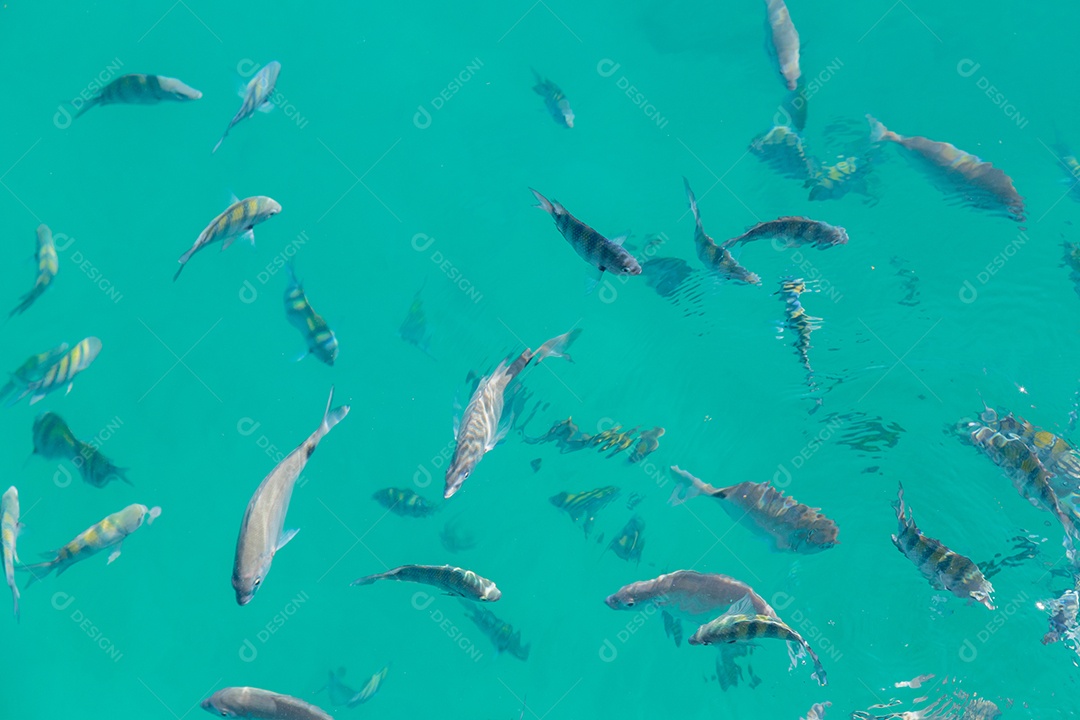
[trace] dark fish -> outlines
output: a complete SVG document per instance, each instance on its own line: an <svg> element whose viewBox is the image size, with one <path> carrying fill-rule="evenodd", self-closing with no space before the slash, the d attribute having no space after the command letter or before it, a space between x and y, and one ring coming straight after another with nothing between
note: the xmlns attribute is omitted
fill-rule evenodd
<svg viewBox="0 0 1080 720"><path fill-rule="evenodd" d="M462 601L463 605L467 605L468 618L487 636L494 646L498 655L505 652L520 660L524 661L528 659L531 645L522 643L520 631L514 629L512 625L502 620L493 612L485 607Z"/></svg>
<svg viewBox="0 0 1080 720"><path fill-rule="evenodd" d="M949 549L939 541L923 534L917 526L909 510L905 510L902 483L899 488L898 499L895 505L899 526L898 533L892 536L893 544L913 563L935 588L948 591L961 598L975 600L991 610L995 610L992 599L993 587L973 561Z"/></svg>
<svg viewBox="0 0 1080 720"><path fill-rule="evenodd" d="M419 349L430 357L434 358L430 350L430 344L431 336L427 326L421 295L422 290L418 290L413 297L407 316L399 328L399 335L403 340Z"/></svg>
<svg viewBox="0 0 1080 720"><path fill-rule="evenodd" d="M695 196L690 187L688 180L684 177L684 185L690 208L695 221L695 230L694 241L698 256L706 268L725 279L729 279L748 284L760 284L759 276L749 271L738 263L727 249L717 245L713 239L704 231Z"/></svg>
<svg viewBox="0 0 1080 720"><path fill-rule="evenodd" d="M405 517L428 517L439 510L440 506L430 502L410 489L404 488L384 488L374 493L372 498L395 514Z"/></svg>
<svg viewBox="0 0 1080 720"><path fill-rule="evenodd" d="M790 17L789 12L783 0L765 0L771 45L781 75L788 90L796 90L801 73L799 66L799 55L800 47L798 34Z"/></svg>
<svg viewBox="0 0 1080 720"><path fill-rule="evenodd" d="M556 122L562 126L569 129L574 127L574 114L567 99L561 89L549 80L543 78L533 69L536 83L532 90L542 97L549 113Z"/></svg>
<svg viewBox="0 0 1080 720"><path fill-rule="evenodd" d="M785 325L795 336L793 346L807 374L807 384L812 392L816 387L814 380L814 372L809 360L810 339L811 333L820 328L821 318L810 316L801 305L800 296L806 289L803 279L787 278L781 281L781 289L777 292L785 304L784 314L785 318Z"/></svg>
<svg viewBox="0 0 1080 720"><path fill-rule="evenodd" d="M638 506L644 499L644 495L637 493L631 493L631 494L627 501L626 506L627 510L632 510Z"/></svg>
<svg viewBox="0 0 1080 720"><path fill-rule="evenodd" d="M338 344L336 337L324 319L313 308L307 298L302 285L296 278L292 261L286 265L289 279L284 295L285 310L288 321L302 333L308 350L301 358L312 354L327 365L333 366L337 356Z"/></svg>
<svg viewBox="0 0 1080 720"><path fill-rule="evenodd" d="M194 89L177 79L163 76L139 74L126 74L107 84L99 93L84 104L74 117L78 117L97 105L120 104L130 104L149 105L156 104L164 100L185 102L200 99L203 93Z"/></svg>
<svg viewBox="0 0 1080 720"><path fill-rule="evenodd" d="M722 247L726 248L741 243L746 243L760 239L769 239L774 241L782 241L785 247L793 247L803 245L814 245L822 249L848 243L847 231L841 227L836 227L823 222L804 217L785 216L775 220L758 223L741 235L723 242Z"/></svg>
<svg viewBox="0 0 1080 720"><path fill-rule="evenodd" d="M531 466L534 472L538 472L541 468L542 458L536 458L530 462L530 466Z"/></svg>
<svg viewBox="0 0 1080 720"><path fill-rule="evenodd" d="M9 317L13 317L26 311L47 288L52 282L58 271L58 258L51 230L44 223L37 228L37 242L36 259L38 267L38 274L35 281L34 287L21 298L19 304L10 312Z"/></svg>
<svg viewBox="0 0 1080 720"><path fill-rule="evenodd" d="M65 460L73 463L88 484L101 488L113 480L118 479L131 484L126 477L126 469L115 466L97 447L76 438L64 420L57 413L45 412L36 418L33 427L33 453L47 459Z"/></svg>
<svg viewBox="0 0 1080 720"><path fill-rule="evenodd" d="M818 163L810 154L802 137L794 130L785 125L773 126L766 134L754 138L749 147L749 151L781 176L806 183L812 181L819 175Z"/></svg>
<svg viewBox="0 0 1080 720"><path fill-rule="evenodd" d="M438 566L428 565L405 565L386 572L362 577L352 582L351 586L368 585L380 580L392 580L425 584L435 587L450 595L483 602L493 602L500 599L501 593L493 582L478 575L473 571L447 565Z"/></svg>
<svg viewBox="0 0 1080 720"><path fill-rule="evenodd" d="M212 150L214 154L234 126L245 119L253 116L256 111L266 112L274 108L270 98L274 91L281 67L280 63L276 61L271 61L264 66L251 78L242 94L243 100L241 107L230 122L224 133Z"/></svg>
<svg viewBox="0 0 1080 720"><path fill-rule="evenodd" d="M645 544L643 536L645 525L643 520L635 514L626 524L615 539L608 546L617 556L626 561L633 561L637 564L640 564L641 555Z"/></svg>
<svg viewBox="0 0 1080 720"><path fill-rule="evenodd" d="M620 493L619 489L613 486L609 486L573 494L565 492L550 497L550 501L554 506L567 512L575 524L579 519L584 518L583 529L587 538L594 521L596 513L616 498Z"/></svg>

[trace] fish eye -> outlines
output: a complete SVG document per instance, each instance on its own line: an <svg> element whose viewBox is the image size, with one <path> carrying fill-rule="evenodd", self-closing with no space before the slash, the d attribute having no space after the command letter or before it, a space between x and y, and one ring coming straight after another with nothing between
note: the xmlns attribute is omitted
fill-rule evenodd
<svg viewBox="0 0 1080 720"><path fill-rule="evenodd" d="M260 576L260 578L255 578L254 582L253 583L254 587L258 587L261 583L262 580Z"/></svg>
<svg viewBox="0 0 1080 720"><path fill-rule="evenodd" d="M627 599L626 602L627 607L631 607L634 606L635 602L633 599Z"/></svg>

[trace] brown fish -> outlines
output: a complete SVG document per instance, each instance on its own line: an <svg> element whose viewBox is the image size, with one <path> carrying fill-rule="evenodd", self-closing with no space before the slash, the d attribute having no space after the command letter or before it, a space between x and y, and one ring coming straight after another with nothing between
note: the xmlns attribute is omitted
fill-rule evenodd
<svg viewBox="0 0 1080 720"><path fill-rule="evenodd" d="M800 216L784 216L775 220L758 223L739 236L725 241L721 247L728 248L734 245L760 239L769 239L775 241L783 241L785 247L793 247L803 245L814 245L822 249L848 243L848 236L845 228L833 226L827 223Z"/></svg>

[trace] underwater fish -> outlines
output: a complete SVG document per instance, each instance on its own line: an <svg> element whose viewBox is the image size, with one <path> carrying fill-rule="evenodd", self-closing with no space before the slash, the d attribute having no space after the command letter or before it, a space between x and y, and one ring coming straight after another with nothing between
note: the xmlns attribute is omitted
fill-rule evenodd
<svg viewBox="0 0 1080 720"><path fill-rule="evenodd" d="M345 668L339 668L336 672L330 669L328 680L326 685L316 690L316 694L326 690L329 696L331 705L336 706L340 706L347 705L348 702L357 695L357 691L346 684L343 680L345 673Z"/></svg>
<svg viewBox="0 0 1080 720"><path fill-rule="evenodd" d="M826 709L831 706L832 702L826 702L822 703L815 703L810 709L805 717L799 720L824 720Z"/></svg>
<svg viewBox="0 0 1080 720"><path fill-rule="evenodd" d="M1080 597L1076 590L1066 590L1060 598L1047 602L1047 607L1051 613L1049 620L1050 630L1044 636L1042 640L1043 645L1055 643L1064 638L1077 639L1077 618L1080 607Z"/></svg>
<svg viewBox="0 0 1080 720"><path fill-rule="evenodd" d="M598 283L605 271L620 275L640 275L641 268L637 261L623 246L626 236L609 239L604 236L572 215L557 201L549 201L537 191L529 188L539 202L535 207L545 210L554 219L556 227L578 255L598 271L594 278L590 278L591 284Z"/></svg>
<svg viewBox="0 0 1080 720"><path fill-rule="evenodd" d="M190 87L178 79L162 76L139 74L129 74L121 76L102 88L98 94L86 102L73 117L77 118L96 105L123 104L153 105L165 100L185 102L200 99L203 93Z"/></svg>
<svg viewBox="0 0 1080 720"><path fill-rule="evenodd" d="M283 297L287 320L303 334L308 349L299 359L311 354L328 365L333 366L337 356L338 344L336 337L325 321L313 308L307 298L302 285L296 277L292 261L286 264L289 280Z"/></svg>
<svg viewBox="0 0 1080 720"><path fill-rule="evenodd" d="M690 207L695 223L695 231L694 240L697 253L699 258L706 268L720 277L752 285L761 283L759 276L749 271L738 263L727 249L717 245L713 239L705 233L694 193L691 189L688 180L684 177L684 185Z"/></svg>
<svg viewBox="0 0 1080 720"><path fill-rule="evenodd" d="M810 188L809 199L815 201L841 198L852 190L858 190L867 195L865 180L872 167L871 161L854 156L849 156L838 160L834 165L819 164L817 175L806 181L805 186Z"/></svg>
<svg viewBox="0 0 1080 720"><path fill-rule="evenodd" d="M333 720L332 716L316 706L294 697L252 687L223 687L201 702L201 707L210 713L224 717L260 719L261 720Z"/></svg>
<svg viewBox="0 0 1080 720"><path fill-rule="evenodd" d="M569 129L574 127L574 114L567 99L561 89L549 80L543 78L533 69L536 84L532 89L542 97L549 113L556 122L562 126Z"/></svg>
<svg viewBox="0 0 1080 720"><path fill-rule="evenodd" d="M785 248L811 244L823 249L847 243L849 238L845 229L805 217L785 216L775 220L758 223L739 236L725 241L721 246L727 248L740 243L746 243L760 239L771 239L777 246L777 241L783 241Z"/></svg>
<svg viewBox="0 0 1080 720"><path fill-rule="evenodd" d="M437 566L431 565L405 565L385 572L362 577L352 582L351 586L368 585L380 580L392 580L425 584L438 588L450 595L483 602L493 602L499 600L501 592L492 581L478 575L472 571L448 565Z"/></svg>
<svg viewBox="0 0 1080 720"><path fill-rule="evenodd" d="M195 253L212 243L222 241L222 250L227 249L238 237L245 239L254 245L254 226L281 212L282 208L278 202L267 196L254 196L241 200L234 200L228 208L212 220L200 234L191 248L178 259L180 266L173 277L175 282L186 264Z"/></svg>
<svg viewBox="0 0 1080 720"><path fill-rule="evenodd" d="M214 147L212 153L216 152L233 127L243 120L253 116L256 111L267 112L272 109L273 105L269 98L273 93L281 67L280 62L272 61L263 66L251 79L241 94L243 101L241 107L232 119L222 136Z"/></svg>
<svg viewBox="0 0 1080 720"><path fill-rule="evenodd" d="M33 288L21 297L19 304L9 313L9 318L25 312L48 287L58 272L58 258L51 230L44 223L37 227L37 241L36 260L38 268L38 274Z"/></svg>
<svg viewBox="0 0 1080 720"><path fill-rule="evenodd" d="M669 503L680 504L698 495L705 494L721 501L726 512L737 521L768 541L772 549L808 554L824 551L838 544L838 527L832 520L821 514L818 509L800 503L775 489L767 482L758 483L744 482L727 487L718 488L704 482L677 466L671 466L671 473L677 484Z"/></svg>
<svg viewBox="0 0 1080 720"><path fill-rule="evenodd" d="M89 367L101 350L101 341L95 337L87 337L56 360L41 373L35 368L33 372L35 379L25 383L20 393L7 402L9 407L17 403L24 397L31 396L30 406L42 399L48 394L66 386L67 394L71 391L75 376Z"/></svg>
<svg viewBox="0 0 1080 720"><path fill-rule="evenodd" d="M871 116L866 115L871 127L871 140L876 143L893 142L909 151L914 158L925 163L933 179L947 194L960 196L964 203L977 208L1002 212L1019 222L1025 221L1025 211L1023 199L1014 187L1012 179L1001 170L974 155L967 153L948 143L934 141L918 136L903 137L889 130L880 122Z"/></svg>
<svg viewBox="0 0 1080 720"><path fill-rule="evenodd" d="M548 357L562 358L572 363L574 362L572 358L566 351L569 346L575 342L582 332L582 328L576 328L568 332L546 341L539 347L534 356L537 365Z"/></svg>
<svg viewBox="0 0 1080 720"><path fill-rule="evenodd" d="M124 539L136 530L146 521L149 526L161 513L160 507L149 508L141 504L131 504L122 510L108 516L81 533L57 551L54 558L48 561L29 565L23 565L18 569L30 571L31 575L26 585L27 588L35 582L45 577L55 569L58 576L75 563L86 559L100 551L115 546L108 559L109 565L120 556Z"/></svg>
<svg viewBox="0 0 1080 720"><path fill-rule="evenodd" d="M411 303L407 316L399 328L399 335L403 340L419 349L430 357L434 358L430 351L430 345L431 335L428 329L421 295L422 289L416 291Z"/></svg>
<svg viewBox="0 0 1080 720"><path fill-rule="evenodd" d="M238 536L232 578L237 603L242 606L249 603L261 586L270 569L274 557L297 533L298 529L284 530L285 519L295 484L311 456L324 436L349 413L350 408L347 404L332 409L334 391L332 387L321 424L307 439L276 465L261 482L247 505Z"/></svg>
<svg viewBox="0 0 1080 720"><path fill-rule="evenodd" d="M895 505L899 526L898 533L892 536L893 544L913 563L935 588L946 590L961 598L974 600L984 605L990 610L995 610L992 599L993 588L973 561L949 549L939 541L923 534L916 525L909 509L905 508L901 483Z"/></svg>
<svg viewBox="0 0 1080 720"><path fill-rule="evenodd" d="M380 688L387 675L389 670L389 666L385 666L370 677L363 687L346 703L347 707L354 708L370 700L377 692Z"/></svg>
<svg viewBox="0 0 1080 720"><path fill-rule="evenodd" d="M778 68L788 90L792 91L796 90L801 73L799 66L799 37L792 21L788 10L783 0L765 0L771 47L779 67Z"/></svg>
<svg viewBox="0 0 1080 720"><path fill-rule="evenodd" d="M372 498L395 514L404 517L427 517L438 511L441 506L432 503L408 488L385 488L373 493Z"/></svg>
<svg viewBox="0 0 1080 720"><path fill-rule="evenodd" d="M85 482L99 488L106 486L110 481L118 479L131 484L126 475L126 469L116 466L95 446L77 439L60 415L50 412L44 412L35 419L32 430L34 448L33 453L45 459L57 459L71 461L79 471Z"/></svg>
<svg viewBox="0 0 1080 720"><path fill-rule="evenodd" d="M528 659L531 645L522 644L520 631L514 629L512 625L502 620L490 610L484 607L461 600L462 604L466 606L468 617L489 639L495 647L497 655L506 652L514 657L523 661Z"/></svg>
<svg viewBox="0 0 1080 720"><path fill-rule="evenodd" d="M69 346L66 342L61 344L47 351L30 356L15 370L9 374L11 379L0 389L0 399L4 399L14 391L17 385L26 385L42 378L50 367L68 351Z"/></svg>
<svg viewBox="0 0 1080 720"><path fill-rule="evenodd" d="M583 528L587 538L595 519L596 513L620 495L620 490L614 486L608 486L587 491L572 494L567 492L563 492L553 496L549 500L554 506L567 512L574 523L585 517Z"/></svg>
<svg viewBox="0 0 1080 720"><path fill-rule="evenodd" d="M17 488L11 485L0 499L0 550L2 550L2 562L5 578L13 597L14 614L17 620L20 620L19 600L20 594L14 578L15 564L20 562L17 551L17 539L21 526L19 522L20 508Z"/></svg>
<svg viewBox="0 0 1080 720"><path fill-rule="evenodd" d="M807 384L811 391L815 390L814 373L809 360L810 337L813 332L820 328L821 318L810 316L801 304L800 296L807 288L802 278L786 278L781 281L781 289L777 292L785 304L785 326L794 334L795 338L793 345L800 360L807 374Z"/></svg>
<svg viewBox="0 0 1080 720"><path fill-rule="evenodd" d="M1036 456L1050 474L1048 480L1061 500L1071 499L1073 494L1080 492L1080 452L1064 439L1009 412L1001 413L986 407L979 418L991 429L1008 437L1015 436Z"/></svg>
<svg viewBox="0 0 1080 720"><path fill-rule="evenodd" d="M749 151L772 169L783 177L806 182L810 182L819 175L818 163L810 154L802 137L793 129L785 125L776 125L765 134L754 138L749 147Z"/></svg>
<svg viewBox="0 0 1080 720"><path fill-rule="evenodd" d="M643 520L637 514L630 518L617 537L612 540L608 547L620 558L627 561L633 561L639 565L645 544L643 536L645 525Z"/></svg>
<svg viewBox="0 0 1080 720"><path fill-rule="evenodd" d="M632 464L639 462L657 450L659 446L659 438L665 434L665 428L657 426L651 430L640 433L639 442L628 459L628 462Z"/></svg>

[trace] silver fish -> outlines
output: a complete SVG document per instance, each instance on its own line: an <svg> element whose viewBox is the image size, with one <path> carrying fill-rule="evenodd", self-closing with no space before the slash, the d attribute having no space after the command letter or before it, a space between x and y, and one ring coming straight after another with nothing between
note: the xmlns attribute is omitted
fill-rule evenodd
<svg viewBox="0 0 1080 720"><path fill-rule="evenodd" d="M185 101L199 100L203 93L194 89L177 79L163 76L139 74L128 74L120 77L106 85L96 96L85 103L73 117L78 117L97 105L118 104L138 104L145 105L156 104L162 100Z"/></svg>
<svg viewBox="0 0 1080 720"><path fill-rule="evenodd" d="M493 582L471 571L449 565L436 566L428 565L406 565L385 572L358 578L349 585L354 586L368 585L380 580L393 580L426 584L438 588L448 594L476 601L491 602L498 601L502 593Z"/></svg>
<svg viewBox="0 0 1080 720"><path fill-rule="evenodd" d="M316 706L294 697L252 687L225 687L201 702L201 707L209 712L222 717L245 718L268 720L333 720L332 716Z"/></svg>
<svg viewBox="0 0 1080 720"><path fill-rule="evenodd" d="M791 91L796 90L801 73L799 66L799 37L792 21L788 10L783 0L765 0L767 11L771 45L779 67L779 71L785 82L787 89Z"/></svg>
<svg viewBox="0 0 1080 720"><path fill-rule="evenodd" d="M309 459L323 437L348 414L350 407L346 405L332 408L334 391L332 387L321 424L306 440L279 463L262 481L249 502L241 526L237 543L232 579L237 603L242 606L250 602L269 571L275 554L295 536L297 529L284 531L284 522L295 483Z"/></svg>
<svg viewBox="0 0 1080 720"><path fill-rule="evenodd" d="M36 258L38 266L38 274L33 288L22 297L19 304L10 312L9 317L25 312L48 287L58 272L58 258L52 233L44 223L37 228L37 247Z"/></svg>
<svg viewBox="0 0 1080 720"><path fill-rule="evenodd" d="M534 356L537 365L548 357L563 358L572 363L574 362L571 356L565 352L568 347L575 342L577 338L582 332L582 328L577 328L551 339L542 344Z"/></svg>
<svg viewBox="0 0 1080 720"><path fill-rule="evenodd" d="M216 152L233 127L243 120L253 116L255 112L261 110L265 112L272 109L273 105L269 99L273 93L281 67L280 63L276 61L271 61L257 72L248 83L243 94L243 101L240 109L232 119L222 136L214 147L212 153Z"/></svg>
<svg viewBox="0 0 1080 720"><path fill-rule="evenodd" d="M211 243L222 241L222 250L226 249L239 237L243 237L254 245L254 226L281 212L282 208L278 202L267 196L253 196L242 200L236 200L224 211L212 220L200 234L191 248L178 259L180 266L174 276L174 281L178 278L184 267L194 254Z"/></svg>
<svg viewBox="0 0 1080 720"><path fill-rule="evenodd" d="M2 560L6 581L13 595L14 613L18 620L20 616L19 603L20 594L14 579L15 564L20 562L17 552L16 545L17 538L20 528L19 519L20 509L17 489L12 485L0 499L0 544L2 544Z"/></svg>

